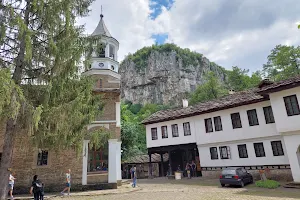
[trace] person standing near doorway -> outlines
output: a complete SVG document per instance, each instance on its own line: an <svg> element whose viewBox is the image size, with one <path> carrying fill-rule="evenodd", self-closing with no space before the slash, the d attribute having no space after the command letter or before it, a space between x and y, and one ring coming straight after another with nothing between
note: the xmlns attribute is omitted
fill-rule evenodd
<svg viewBox="0 0 300 200"><path fill-rule="evenodd" d="M131 172L131 176L133 181L132 186L134 189L136 187L137 181L137 177L136 166L134 166Z"/></svg>
<svg viewBox="0 0 300 200"><path fill-rule="evenodd" d="M16 178L12 175L12 171L10 167L8 170L10 172L9 179L9 188L8 186L9 190L10 198L11 200L14 199L13 194L14 185L14 181Z"/></svg>
<svg viewBox="0 0 300 200"><path fill-rule="evenodd" d="M191 165L192 171L192 177L196 177L196 165L194 161L193 160Z"/></svg>
<svg viewBox="0 0 300 200"><path fill-rule="evenodd" d="M44 198L44 184L39 180L37 175L34 175L32 184L30 190L30 192L31 196L33 193L34 197L34 200L43 200Z"/></svg>
<svg viewBox="0 0 300 200"><path fill-rule="evenodd" d="M71 181L71 171L69 168L68 171L66 173L66 187L64 189L61 193L63 196L64 194L65 193L63 192L68 191L68 195L70 195Z"/></svg>

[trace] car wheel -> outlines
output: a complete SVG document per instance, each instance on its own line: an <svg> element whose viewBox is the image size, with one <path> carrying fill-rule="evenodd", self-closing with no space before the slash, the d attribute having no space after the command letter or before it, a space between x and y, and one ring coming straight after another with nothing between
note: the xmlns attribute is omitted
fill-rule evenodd
<svg viewBox="0 0 300 200"><path fill-rule="evenodd" d="M245 186L243 181L242 179L240 186L243 188Z"/></svg>
<svg viewBox="0 0 300 200"><path fill-rule="evenodd" d="M221 184L222 187L225 187L225 184Z"/></svg>

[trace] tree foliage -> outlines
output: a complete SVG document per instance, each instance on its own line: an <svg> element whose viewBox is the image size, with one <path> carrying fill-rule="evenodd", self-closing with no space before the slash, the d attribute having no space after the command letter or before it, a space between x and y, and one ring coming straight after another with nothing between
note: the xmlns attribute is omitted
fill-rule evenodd
<svg viewBox="0 0 300 200"><path fill-rule="evenodd" d="M249 70L238 68L240 67L234 66L233 65L232 70L227 71L226 87L229 89L236 91L241 91L247 89L252 88L258 85L261 80L261 76L259 71L258 71L254 73L250 76L248 75L249 71Z"/></svg>
<svg viewBox="0 0 300 200"><path fill-rule="evenodd" d="M147 67L147 62L148 58L152 52L167 53L175 52L177 60L181 59L182 61L183 67L187 67L191 65L193 66L197 66L202 62L203 56L202 54L195 52L194 52L187 48L183 49L174 44L168 43L160 45L153 45L149 47L145 47L139 50L133 54L129 54L125 60L130 60L134 62L137 69L143 69ZM224 69L214 63L211 63L211 66L216 68L220 68L220 71Z"/></svg>
<svg viewBox="0 0 300 200"><path fill-rule="evenodd" d="M80 77L81 71L89 66L89 59L93 50L93 44L100 38L94 37L83 37L84 27L75 25L76 19L88 14L90 5L94 0L67 0L63 1L49 0L1 0L0 5L0 84L1 88L0 107L2 121L6 123L6 129L4 139L3 155L0 168L0 176L4 179L0 180L0 198L4 199L6 195L8 175L7 169L11 163L13 142L16 135L25 132L18 130L26 128L28 134L33 140L37 147L58 148L73 148L78 150L82 149L82 141L88 134L96 145L105 140L108 136L107 130L101 129L88 133L87 126L98 113L98 107L101 102L100 96L92 95L93 81L90 77ZM85 68L83 68L81 61L82 55L86 55Z"/></svg>
<svg viewBox="0 0 300 200"><path fill-rule="evenodd" d="M293 46L281 45L277 45L271 52L269 56L268 57L268 62L263 67L263 71L265 76L275 81L280 80L286 79L300 74L300 46L295 47Z"/></svg>
<svg viewBox="0 0 300 200"><path fill-rule="evenodd" d="M209 72L204 78L205 79L205 83L197 87L196 91L191 94L189 101L191 105L195 104L199 102L203 102L214 99L218 98L228 93L224 86L220 82L213 72Z"/></svg>
<svg viewBox="0 0 300 200"><path fill-rule="evenodd" d="M154 104L147 104L143 106L139 104L133 104L130 102L126 102L121 104L121 134L123 154L123 160L140 154L144 154L147 152L146 141L146 131L144 125L140 123L152 114L160 110L169 108L169 106L158 105ZM137 105L141 106L140 110L136 113L135 113Z"/></svg>

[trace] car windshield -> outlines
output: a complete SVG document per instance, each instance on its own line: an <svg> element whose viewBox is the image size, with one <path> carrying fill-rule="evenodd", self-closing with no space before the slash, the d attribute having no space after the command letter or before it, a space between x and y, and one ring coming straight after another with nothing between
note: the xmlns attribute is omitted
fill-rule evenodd
<svg viewBox="0 0 300 200"><path fill-rule="evenodd" d="M222 175L235 175L236 173L237 172L233 169L226 169L228 170L223 170L222 173Z"/></svg>

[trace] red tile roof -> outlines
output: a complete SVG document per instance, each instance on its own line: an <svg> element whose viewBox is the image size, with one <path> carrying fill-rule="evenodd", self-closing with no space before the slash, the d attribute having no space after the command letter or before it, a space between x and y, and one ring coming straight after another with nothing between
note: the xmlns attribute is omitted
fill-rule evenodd
<svg viewBox="0 0 300 200"><path fill-rule="evenodd" d="M159 111L153 114L142 122L144 124L150 124L155 123L188 117L217 111L240 106L259 102L263 101L268 100L268 97L264 97L256 93L259 89L255 88L255 89L248 90L239 92L229 95L223 97L219 99L209 101L197 104L193 106L190 106L186 108L179 108Z"/></svg>

